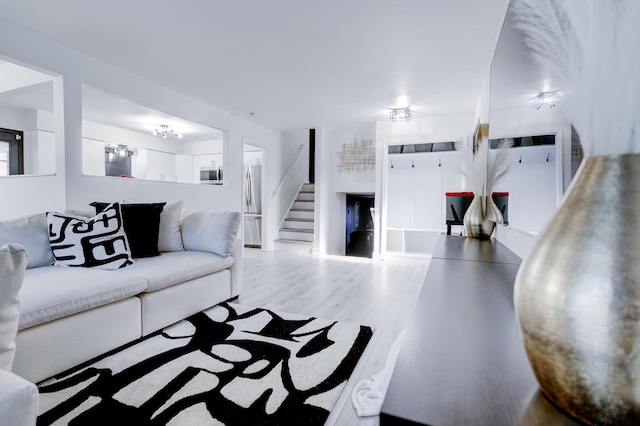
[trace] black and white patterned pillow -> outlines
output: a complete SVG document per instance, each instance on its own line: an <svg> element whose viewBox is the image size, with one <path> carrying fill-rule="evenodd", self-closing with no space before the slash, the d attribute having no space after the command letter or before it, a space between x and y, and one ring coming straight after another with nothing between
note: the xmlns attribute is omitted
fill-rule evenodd
<svg viewBox="0 0 640 426"><path fill-rule="evenodd" d="M121 268L134 263L132 258L128 240L124 231L121 209L118 203L113 203L105 208L102 212L93 217L89 218L54 212L47 212L47 221L50 244L54 257L54 265L82 267L91 267L111 270Z"/></svg>

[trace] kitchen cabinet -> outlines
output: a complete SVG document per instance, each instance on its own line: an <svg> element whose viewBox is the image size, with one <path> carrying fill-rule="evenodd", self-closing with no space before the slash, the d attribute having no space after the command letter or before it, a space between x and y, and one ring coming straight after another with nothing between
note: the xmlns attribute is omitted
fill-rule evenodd
<svg viewBox="0 0 640 426"><path fill-rule="evenodd" d="M199 181L194 181L193 170L193 156L181 154L177 154L175 157L175 173L177 182L186 183L199 183Z"/></svg>
<svg viewBox="0 0 640 426"><path fill-rule="evenodd" d="M175 154L170 153L146 149L147 162L146 179L165 181L176 181L175 162Z"/></svg>

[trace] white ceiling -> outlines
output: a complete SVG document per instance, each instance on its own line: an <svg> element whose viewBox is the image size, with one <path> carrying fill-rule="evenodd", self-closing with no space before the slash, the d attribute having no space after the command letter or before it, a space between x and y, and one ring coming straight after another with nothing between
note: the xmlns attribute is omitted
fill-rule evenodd
<svg viewBox="0 0 640 426"><path fill-rule="evenodd" d="M474 111L483 81L489 68L508 0L184 0L105 0L99 1L73 0L0 0L0 18L60 42L94 57L242 117L279 131L324 126L335 129L359 130L388 115L389 108L410 105L416 116Z"/></svg>

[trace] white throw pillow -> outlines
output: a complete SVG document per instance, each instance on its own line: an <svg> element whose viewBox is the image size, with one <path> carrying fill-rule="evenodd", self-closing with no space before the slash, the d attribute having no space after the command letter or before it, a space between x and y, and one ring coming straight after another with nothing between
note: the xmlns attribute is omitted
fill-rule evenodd
<svg viewBox="0 0 640 426"><path fill-rule="evenodd" d="M119 203L114 203L107 206L102 212L91 218L67 215L62 213L52 212L47 212L47 222L49 229L49 239L54 258L54 265L65 266L91 267L111 270L120 268L134 263L131 254L129 243L124 230L122 215Z"/></svg>
<svg viewBox="0 0 640 426"><path fill-rule="evenodd" d="M183 251L184 249L180 227L180 221L183 205L183 201L169 202L164 207L160 216L160 224L158 240L158 250L161 252L166 252Z"/></svg>
<svg viewBox="0 0 640 426"><path fill-rule="evenodd" d="M27 268L32 268L51 265L54 260L49 243L47 228L46 214L42 213L37 215L0 222L0 245L11 243L15 243L23 246L26 250L28 254Z"/></svg>
<svg viewBox="0 0 640 426"><path fill-rule="evenodd" d="M236 212L220 212L214 211L194 210L185 214L182 220L182 237L185 249L189 250L210 252L225 257L230 256L233 250L234 245L240 222L240 213Z"/></svg>
<svg viewBox="0 0 640 426"><path fill-rule="evenodd" d="M15 353L15 339L17 332L20 313L19 310L19 300L18 293L22 285L27 262L27 255L26 251L23 247L16 244L7 244L0 247L0 369L11 371L12 366Z"/></svg>

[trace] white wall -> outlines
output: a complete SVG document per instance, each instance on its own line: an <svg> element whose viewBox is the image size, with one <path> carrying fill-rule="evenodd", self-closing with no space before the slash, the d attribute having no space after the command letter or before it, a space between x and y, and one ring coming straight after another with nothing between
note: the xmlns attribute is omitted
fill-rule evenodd
<svg viewBox="0 0 640 426"><path fill-rule="evenodd" d="M3 21L0 27L0 56L22 64L28 64L54 75L61 75L54 82L55 110L63 112L55 117L56 159L56 176L34 178L20 177L0 181L0 193L8 195L9 203L3 203L0 217L6 218L53 209L81 209L98 197L102 199L126 199L144 202L161 200L166 201L184 200L186 208L204 208L216 210L241 210L241 192L242 138L249 137L258 146L258 139L276 147L279 142L279 133L231 115L226 112L105 63L41 36ZM117 95L121 95L140 104L165 113L223 130L226 142L225 155L229 162L225 162L225 186L196 185L88 176L82 174L82 126L81 89L83 84Z"/></svg>
<svg viewBox="0 0 640 426"><path fill-rule="evenodd" d="M0 127L10 129L27 129L32 130L34 129L32 120L29 112L17 110L12 108L0 107Z"/></svg>
<svg viewBox="0 0 640 426"><path fill-rule="evenodd" d="M375 178L376 170L375 165L372 169L365 171L339 171L338 166L340 162L338 155L343 149L343 145L352 143L354 140L358 143L364 141L376 141L376 128L374 122L370 127L357 132L345 132L337 133L333 136L332 141L333 149L332 160L333 187L335 192L350 193L375 193Z"/></svg>
<svg viewBox="0 0 640 426"><path fill-rule="evenodd" d="M478 100L476 107L475 116L475 123L488 123L490 119L490 93L491 71L490 67L486 72L486 73Z"/></svg>
<svg viewBox="0 0 640 426"><path fill-rule="evenodd" d="M474 113L463 113L461 114L440 115L427 117L414 117L411 121L407 122L399 121L394 123L389 120L378 121L376 128L376 137L378 144L387 144L395 142L442 142L458 140L463 140L468 136L472 135L475 128Z"/></svg>
<svg viewBox="0 0 640 426"><path fill-rule="evenodd" d="M314 224L314 241L312 247L312 252L318 254L326 254L330 253L332 248L337 249L336 247L330 247L331 222L335 220L334 212L339 206L336 193L332 191L331 162L331 153L333 152L331 145L331 134L330 130L324 127L316 128L315 159L315 201Z"/></svg>
<svg viewBox="0 0 640 426"><path fill-rule="evenodd" d="M353 171L345 171L339 172L339 158L338 153L342 151L344 144L349 144L355 141L370 140L375 142L375 124L369 128L356 132L330 130L325 128L322 141L322 161L321 165L322 187L325 192L322 200L326 204L322 207L324 216L329 220L323 221L320 231L323 235L323 249L319 253L334 255L344 255L346 250L345 234L346 230L346 195L350 193L355 194L360 193L375 194L375 177L376 169L361 172Z"/></svg>
<svg viewBox="0 0 640 426"><path fill-rule="evenodd" d="M0 179L0 192L3 200L0 204L0 220L40 213L47 210L64 210L66 203L64 157L64 132L61 118L48 120L41 119L42 114L38 113L37 123L43 122L43 128L47 130L56 130L54 146L55 175L43 176L14 176ZM0 24L0 38L3 42L0 46L0 53L14 41L14 37L20 33L11 31L11 35L7 36L7 27ZM54 102L55 108L62 108L62 77L56 77L53 84L54 88ZM3 117L7 117L7 123L18 124L15 116L0 114ZM33 120L32 113L28 113L24 118ZM20 123L29 125L21 121Z"/></svg>

